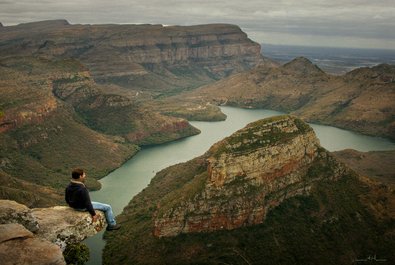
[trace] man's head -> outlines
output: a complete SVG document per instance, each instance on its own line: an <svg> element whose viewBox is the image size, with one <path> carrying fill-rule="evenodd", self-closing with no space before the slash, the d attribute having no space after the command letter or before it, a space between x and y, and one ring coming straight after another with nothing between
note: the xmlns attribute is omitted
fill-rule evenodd
<svg viewBox="0 0 395 265"><path fill-rule="evenodd" d="M82 181L85 180L85 173L83 169L77 168L72 171L72 179L78 180Z"/></svg>

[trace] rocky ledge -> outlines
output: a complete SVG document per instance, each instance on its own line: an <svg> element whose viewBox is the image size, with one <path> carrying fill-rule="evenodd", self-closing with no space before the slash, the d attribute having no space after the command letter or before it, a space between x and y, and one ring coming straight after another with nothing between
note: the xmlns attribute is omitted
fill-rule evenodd
<svg viewBox="0 0 395 265"><path fill-rule="evenodd" d="M63 206L59 206L48 208L37 208L31 209L14 201L4 200L0 200L0 264L4 265L13 264L35 264L40 265L49 264L54 265L66 264L63 257L62 252L68 244L78 243L102 230L106 225L104 214L97 210L100 217L95 223L92 223L89 213L76 211L71 208Z"/></svg>
<svg viewBox="0 0 395 265"><path fill-rule="evenodd" d="M309 194L311 188L314 183L323 179L338 179L344 172L345 168L340 164L325 150L321 147L311 127L299 119L289 116L279 116L252 123L227 138L212 146L205 156L205 163L203 171L198 173L194 178L182 187L164 197L159 203L155 217L154 235L158 237L169 236L175 236L181 233L208 232L225 229L230 230L241 227L263 223L268 212L286 199L301 194ZM327 172L320 171L323 167L328 168Z"/></svg>

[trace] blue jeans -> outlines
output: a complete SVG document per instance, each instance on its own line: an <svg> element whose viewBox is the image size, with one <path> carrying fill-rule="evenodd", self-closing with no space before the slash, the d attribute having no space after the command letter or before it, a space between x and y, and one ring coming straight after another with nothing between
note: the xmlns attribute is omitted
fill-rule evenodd
<svg viewBox="0 0 395 265"><path fill-rule="evenodd" d="M106 219L107 222L109 226L113 226L116 225L116 221L114 217L113 210L112 212L112 208L110 205L98 202L91 202L93 207L93 209L103 211L105 215Z"/></svg>

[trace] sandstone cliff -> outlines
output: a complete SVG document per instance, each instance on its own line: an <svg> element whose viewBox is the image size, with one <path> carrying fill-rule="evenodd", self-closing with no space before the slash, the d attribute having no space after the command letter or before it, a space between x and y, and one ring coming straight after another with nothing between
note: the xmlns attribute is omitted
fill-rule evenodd
<svg viewBox="0 0 395 265"><path fill-rule="evenodd" d="M395 67L390 65L379 65L374 67L357 69L342 76L333 76L325 73L306 59L301 57L294 60L278 68L271 68L260 66L247 72L234 75L228 78L206 86L183 96L183 99L206 103L207 101L217 104L224 104L243 107L266 108L288 112L311 122L316 122L353 130L366 134L389 137L395 139L394 129L395 99Z"/></svg>
<svg viewBox="0 0 395 265"><path fill-rule="evenodd" d="M129 94L117 94L97 84L85 66L78 61L70 59L58 60L49 60L31 57L10 57L0 59L0 88L2 92L0 99L0 160L1 198L16 200L34 207L54 205L54 200L60 198L55 194L63 192L63 188L69 181L71 168L84 167L91 176L89 186L97 189L101 186L95 179L102 177L123 163L138 151L138 145L162 143L199 133L197 129L191 126L186 120L162 115L149 109ZM16 180L5 183L2 179L9 177ZM34 184L47 186L45 189L34 188ZM26 182L18 182L19 178Z"/></svg>
<svg viewBox="0 0 395 265"><path fill-rule="evenodd" d="M97 222L91 224L91 218L89 213L78 212L68 207L37 208L31 209L14 201L0 200L0 207L1 211L0 216L0 261L2 265L15 264L35 264L39 265L50 264L66 264L63 257L62 252L67 245L80 242L86 238L95 234L107 226L103 212L97 211L99 218Z"/></svg>
<svg viewBox="0 0 395 265"><path fill-rule="evenodd" d="M15 54L26 56L32 55L49 58L74 58L80 60L88 67L96 81L108 83L120 84L125 87L156 91L171 90L175 87L184 88L203 84L227 75L249 69L254 66L265 61L260 54L260 45L248 39L246 35L238 26L225 24L202 25L185 27L181 26L175 26L165 27L161 25L70 25L66 20L37 22L5 27L1 28L0 44L1 42L0 56Z"/></svg>
<svg viewBox="0 0 395 265"><path fill-rule="evenodd" d="M287 198L300 194L308 194L313 182L321 180L321 176L307 176L316 163L332 160L329 155L320 149L319 142L311 128L306 125L301 121L287 116L282 116L274 119L255 122L213 146L207 153L207 171L198 176L188 184L164 198L159 204L155 223L154 236L174 236L181 233L206 232L224 229L232 229L259 224L263 222L268 211L279 204ZM330 178L334 180L343 174L344 169L339 164ZM189 189L188 185L200 185L192 193Z"/></svg>
<svg viewBox="0 0 395 265"><path fill-rule="evenodd" d="M136 153L139 145L158 144L199 133L197 129L191 126L185 119L170 117L171 112L162 110L157 105L146 103L154 98L178 93L212 81L235 72L243 71L266 61L260 54L260 46L249 39L237 26L222 24L193 26L188 27L153 25L70 25L66 20L55 20L0 27L0 86L2 93L0 100L0 175L16 179L15 183L1 188L1 198L15 199L26 204L32 196L32 183L62 190L69 177L70 169L77 166L85 168L93 177L89 186L97 189L101 186L93 178L100 178L121 164ZM47 200L33 200L36 206L43 206L42 201L53 201L60 192L48 188L38 190L39 197L53 199ZM22 192L18 180L23 178L27 190ZM18 196L18 191L25 196Z"/></svg>
<svg viewBox="0 0 395 265"><path fill-rule="evenodd" d="M358 176L321 147L311 128L299 119L291 116L281 116L254 122L214 145L203 155L187 162L172 166L159 172L145 189L133 199L118 218L125 229L116 234L108 235L104 255L104 264L162 264L262 264L262 260L269 264L349 264L359 257L364 257L367 250L389 260L394 258L392 234L395 228L391 223L395 216L393 211L394 199L392 190L385 185L367 180Z"/></svg>

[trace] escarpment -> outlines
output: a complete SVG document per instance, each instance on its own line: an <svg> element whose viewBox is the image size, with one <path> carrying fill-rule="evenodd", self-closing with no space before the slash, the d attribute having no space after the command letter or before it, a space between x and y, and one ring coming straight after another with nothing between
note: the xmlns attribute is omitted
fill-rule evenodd
<svg viewBox="0 0 395 265"><path fill-rule="evenodd" d="M237 26L226 24L216 24L192 26L133 25L71 25L64 21L46 21L40 22L23 24L16 26L2 27L0 57L10 54L31 55L47 58L73 58L81 61L88 67L95 80L101 83L109 83L116 84L129 88L137 88L150 91L164 91L169 90L173 87L183 88L201 85L228 75L249 69L267 61L260 55L260 45L248 39L246 34Z"/></svg>
<svg viewBox="0 0 395 265"><path fill-rule="evenodd" d="M78 165L85 168L94 176L98 178L118 167L138 151L138 145L162 143L199 133L199 130L190 125L186 120L162 115L146 106L137 99L135 93L127 94L118 94L96 83L88 69L79 61L72 59L51 60L33 57L12 57L0 58L0 87L2 94L0 101L0 176L7 175L36 184L54 187L62 187L68 182L70 169ZM16 199L11 188L1 194L3 199ZM98 182L89 185L94 188L99 188ZM17 200L25 203L27 200Z"/></svg>
<svg viewBox="0 0 395 265"><path fill-rule="evenodd" d="M259 121L251 124L211 147L205 155L206 163L206 170L197 175L188 183L164 197L159 203L155 218L154 235L159 237L166 236L175 236L181 233L207 232L225 229L228 230L263 223L268 212L284 200L299 194L308 194L314 182L324 179L334 180L340 177L345 169L339 164L324 150L320 147L319 142L311 128L300 120L290 116L280 116L273 118ZM333 168L323 174L315 174L314 171L318 164L330 164Z"/></svg>

